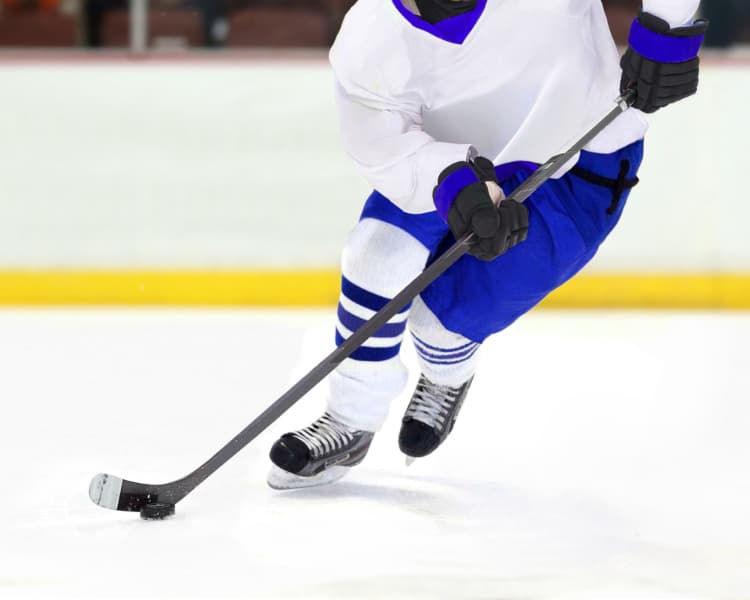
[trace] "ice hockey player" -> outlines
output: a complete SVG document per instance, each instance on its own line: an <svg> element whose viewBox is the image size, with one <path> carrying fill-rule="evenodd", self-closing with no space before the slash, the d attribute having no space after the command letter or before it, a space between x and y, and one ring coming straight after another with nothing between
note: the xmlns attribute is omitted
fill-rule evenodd
<svg viewBox="0 0 750 600"><path fill-rule="evenodd" d="M360 220L345 243L336 339L339 344L392 298L458 237L471 230L479 240L464 256L332 373L326 413L308 427L284 435L272 446L269 485L280 490L334 482L363 460L395 397L406 386L407 372L399 357L401 338L409 325L422 373L402 421L398 446L408 457L422 457L434 451L449 435L472 382L483 340L507 327L588 263L619 219L642 162L645 115L697 92L698 54L707 23L693 20L699 0L643 0L642 10L633 23L626 52L620 61L600 0L359 0L347 15L331 53L344 149L375 190L365 203ZM582 153L522 204L501 200L541 164L576 139L611 107L619 93L633 87L637 92L636 104L593 140Z"/></svg>

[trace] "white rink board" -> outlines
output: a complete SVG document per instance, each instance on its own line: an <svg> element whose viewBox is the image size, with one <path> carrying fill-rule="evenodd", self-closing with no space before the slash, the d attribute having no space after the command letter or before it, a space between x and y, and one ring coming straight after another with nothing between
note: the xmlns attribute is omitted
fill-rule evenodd
<svg viewBox="0 0 750 600"><path fill-rule="evenodd" d="M90 477L102 470L137 480L160 482L180 477L201 463L323 357L332 342L333 312L239 311L209 312L1 311L0 320L4 408L0 426L2 489L0 496L0 596L4 598L398 598L411 600L529 598L573 600L746 600L750 589L750 477L746 463L750 450L750 374L745 366L750 316L703 313L533 313L488 343L476 381L452 436L438 452L407 469L396 447L397 427L408 396L398 398L385 429L376 436L370 455L350 478L326 489L279 493L265 487L266 455L275 436L306 424L321 413L324 388L316 390L182 502L173 521L151 523L94 506L86 496ZM415 382L416 372L412 347L403 352Z"/></svg>
<svg viewBox="0 0 750 600"><path fill-rule="evenodd" d="M343 238L355 222L368 188L340 150L330 71L322 57L286 62L274 60L115 62L0 62L0 81L4 108L0 113L0 268L272 268L337 267ZM750 271L750 244L747 239L750 205L744 192L748 149L747 100L750 96L750 66L720 66L708 60L699 97L655 115L647 143L647 157L640 185L622 222L592 267L600 271Z"/></svg>

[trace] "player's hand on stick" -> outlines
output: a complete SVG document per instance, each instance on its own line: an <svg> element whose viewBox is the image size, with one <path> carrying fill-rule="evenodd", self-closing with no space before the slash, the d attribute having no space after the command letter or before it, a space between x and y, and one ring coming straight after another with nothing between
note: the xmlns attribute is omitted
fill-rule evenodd
<svg viewBox="0 0 750 600"><path fill-rule="evenodd" d="M475 241L468 252L481 260L490 261L526 239L528 230L528 209L521 203L506 199L498 182L492 162L482 156L469 161L455 163L446 168L440 175L433 196L437 210L449 226L455 238L459 239L469 232L475 234Z"/></svg>
<svg viewBox="0 0 750 600"><path fill-rule="evenodd" d="M636 90L636 99L633 106L647 113L652 113L665 106L695 94L698 86L699 72L699 62L698 53L709 23L700 19L691 25L672 29L667 22L649 13L641 12L632 25L629 38L629 46L621 60L622 72L621 91L624 95L629 90Z"/></svg>

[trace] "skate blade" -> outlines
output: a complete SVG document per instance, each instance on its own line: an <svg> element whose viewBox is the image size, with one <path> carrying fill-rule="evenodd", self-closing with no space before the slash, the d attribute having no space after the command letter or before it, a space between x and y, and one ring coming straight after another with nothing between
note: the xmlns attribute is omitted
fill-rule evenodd
<svg viewBox="0 0 750 600"><path fill-rule="evenodd" d="M414 457L409 456L405 456L405 466L408 467L412 465L416 460L416 458Z"/></svg>
<svg viewBox="0 0 750 600"><path fill-rule="evenodd" d="M288 472L273 464L267 476L267 483L272 489L279 490L289 490L316 487L332 483L344 477L350 471L350 467L334 466L327 469L316 475L308 477L299 476Z"/></svg>

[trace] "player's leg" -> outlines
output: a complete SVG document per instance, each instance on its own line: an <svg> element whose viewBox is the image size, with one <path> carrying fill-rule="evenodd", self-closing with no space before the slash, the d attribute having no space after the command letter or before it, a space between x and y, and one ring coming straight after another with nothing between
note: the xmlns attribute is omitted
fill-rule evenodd
<svg viewBox="0 0 750 600"><path fill-rule="evenodd" d="M328 404L326 414L308 427L282 436L271 449L271 459L274 465L268 480L271 487L284 488L318 485L336 480L364 459L375 432L379 430L386 418L390 403L404 388L408 374L398 354L409 311L408 306L361 346L331 374ZM365 321L370 318L422 271L429 255L424 230L419 229L424 219L393 213L391 204L380 195L373 195L366 206L362 219L350 235L343 253L342 268L343 273L341 294L337 314L336 340L339 345ZM440 224L440 236L445 234L445 227ZM429 224L435 225L434 217L428 217Z"/></svg>
<svg viewBox="0 0 750 600"><path fill-rule="evenodd" d="M481 344L445 328L434 314L419 296L414 302L409 321L409 326L421 369L421 374L415 390L403 416L399 437L399 447L404 454L410 457L422 457L434 451L450 434L469 390L478 362Z"/></svg>
<svg viewBox="0 0 750 600"><path fill-rule="evenodd" d="M371 317L422 271L428 257L428 250L416 239L402 229L378 219L364 218L357 226L350 236L343 254L342 268L343 276L336 331L337 345ZM328 411L339 420L351 426L374 432L380 429L386 418L391 401L404 389L408 374L399 355L401 342L411 306L410 304L360 347L331 374Z"/></svg>
<svg viewBox="0 0 750 600"><path fill-rule="evenodd" d="M445 441L452 429L476 370L480 343L489 336L503 330L575 274L593 258L599 246L618 221L631 187L637 182L636 175L642 157L642 143L637 143L609 155L583 153L576 168L560 180L551 180L526 202L529 213L529 228L527 240L491 262L481 261L466 255L423 292L413 306L409 321L423 372L416 390L404 416L399 442L401 450L409 456L417 457L429 454ZM528 173L520 173L503 182L506 194L522 183Z"/></svg>

